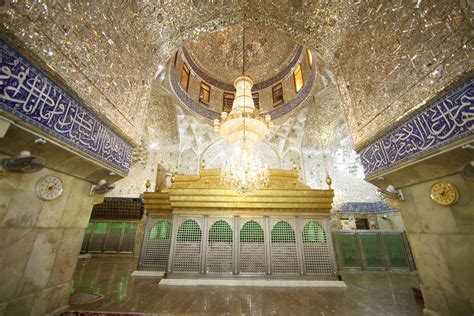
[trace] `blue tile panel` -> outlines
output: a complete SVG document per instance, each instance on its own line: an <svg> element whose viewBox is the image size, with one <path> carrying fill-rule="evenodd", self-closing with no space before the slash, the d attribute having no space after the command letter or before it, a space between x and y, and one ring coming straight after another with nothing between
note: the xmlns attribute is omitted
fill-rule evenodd
<svg viewBox="0 0 474 316"><path fill-rule="evenodd" d="M470 78L447 93L441 98L430 104L422 111L414 115L400 125L385 134L359 152L366 176L370 176L395 166L463 138L472 135L474 131L474 78Z"/></svg>
<svg viewBox="0 0 474 316"><path fill-rule="evenodd" d="M340 209L342 212L355 213L381 213L397 211L394 209L389 207L385 202L381 201L379 202L349 202L342 204Z"/></svg>
<svg viewBox="0 0 474 316"><path fill-rule="evenodd" d="M63 143L67 144L119 171L127 173L130 167L133 149L132 145L119 135L103 121L65 92L0 38L0 110L6 111L22 121L37 128Z"/></svg>

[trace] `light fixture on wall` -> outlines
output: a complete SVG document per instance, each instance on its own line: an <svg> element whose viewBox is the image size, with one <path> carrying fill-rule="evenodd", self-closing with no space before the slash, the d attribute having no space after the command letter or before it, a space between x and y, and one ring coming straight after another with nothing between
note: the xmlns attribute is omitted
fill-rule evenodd
<svg viewBox="0 0 474 316"><path fill-rule="evenodd" d="M92 185L89 196L90 195L91 196L94 194L103 194L111 192L115 187L115 184L111 183L109 183L105 180L103 179L99 181L100 182L96 185Z"/></svg>
<svg viewBox="0 0 474 316"><path fill-rule="evenodd" d="M267 186L269 181L269 173L266 165L261 162L253 152L253 145L258 142L264 139L269 130L273 126L270 115L260 116L258 111L255 107L251 92L253 81L249 77L245 75L245 27L242 23L242 75L236 78L234 82L236 93L230 113L222 112L221 119L214 119L214 130L229 141L234 147L234 152L224 164L221 170L221 181L223 185L228 185L232 188L239 194L246 195L256 191L263 187Z"/></svg>
<svg viewBox="0 0 474 316"><path fill-rule="evenodd" d="M24 150L20 152L18 156L10 158L7 158L2 161L2 165L5 170L10 172L17 173L31 173L39 171L44 168L46 163L43 158L31 155L29 151Z"/></svg>
<svg viewBox="0 0 474 316"><path fill-rule="evenodd" d="M399 200L404 201L404 196L401 190L397 190L393 185L388 185L386 189L378 189L377 192L380 196Z"/></svg>

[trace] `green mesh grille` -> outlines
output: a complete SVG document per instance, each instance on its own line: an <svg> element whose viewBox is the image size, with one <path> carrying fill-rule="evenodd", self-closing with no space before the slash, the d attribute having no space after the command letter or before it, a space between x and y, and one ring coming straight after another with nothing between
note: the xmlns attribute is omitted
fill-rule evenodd
<svg viewBox="0 0 474 316"><path fill-rule="evenodd" d="M207 257L206 255L207 263L207 267L206 271L210 273L231 274L233 266L233 232L230 224L224 220L218 220L212 224L209 230L208 238Z"/></svg>
<svg viewBox="0 0 474 316"><path fill-rule="evenodd" d="M406 250L404 243L403 236L399 234L388 234L386 235L382 235L383 244L385 248L386 254L390 262L390 267L401 268L406 268L410 266L407 259Z"/></svg>
<svg viewBox="0 0 474 316"><path fill-rule="evenodd" d="M229 224L223 220L219 220L212 225L209 231L209 243L214 242L232 242L233 240L233 233L231 228Z"/></svg>
<svg viewBox="0 0 474 316"><path fill-rule="evenodd" d="M314 221L310 221L305 224L302 235L302 238L304 243L326 243L327 241L326 235L323 229L320 225L320 224Z"/></svg>
<svg viewBox="0 0 474 316"><path fill-rule="evenodd" d="M291 225L286 221L279 221L275 223L271 232L271 254L272 274L299 274L299 269L295 233Z"/></svg>
<svg viewBox="0 0 474 316"><path fill-rule="evenodd" d="M249 243L247 242L256 243L254 242L263 243L264 241L264 233L262 227L256 222L252 220L251 220L246 223L243 226L240 232L240 242L243 243Z"/></svg>
<svg viewBox="0 0 474 316"><path fill-rule="evenodd" d="M170 239L171 229L171 225L170 221L162 220L155 224L150 231L148 238L150 240L155 240L157 239L162 240L166 240Z"/></svg>
<svg viewBox="0 0 474 316"><path fill-rule="evenodd" d="M375 234L360 234L359 236L361 243L363 254L365 258L365 263L367 267L384 267L384 263L377 235Z"/></svg>
<svg viewBox="0 0 474 316"><path fill-rule="evenodd" d="M199 220L202 224L202 219L187 219L178 227L175 247L173 257L172 272L190 272L195 273L199 271L201 264L200 265L201 257L201 244L202 232L198 222Z"/></svg>
<svg viewBox="0 0 474 316"><path fill-rule="evenodd" d="M144 242L144 249L140 266L148 268L162 269L166 268L168 260L171 238L171 231L172 225L169 220L160 218L148 217L146 228L146 233L148 237Z"/></svg>
<svg viewBox="0 0 474 316"><path fill-rule="evenodd" d="M342 267L358 267L361 265L359 253L357 243L356 236L353 234L337 234L336 241L341 252L340 263Z"/></svg>
<svg viewBox="0 0 474 316"><path fill-rule="evenodd" d="M239 265L241 274L252 274L256 273L263 274L266 272L266 255L267 257L264 233L261 224L256 221L260 221L263 225L263 220L259 219L257 220L248 220L242 227L240 231L240 256Z"/></svg>
<svg viewBox="0 0 474 316"><path fill-rule="evenodd" d="M184 242L200 242L202 233L200 228L197 222L193 220L186 220L179 228L177 234L177 241Z"/></svg>
<svg viewBox="0 0 474 316"><path fill-rule="evenodd" d="M294 243L296 242L295 233L290 224L284 221L278 221L280 222L276 223L271 233L271 239L272 243Z"/></svg>

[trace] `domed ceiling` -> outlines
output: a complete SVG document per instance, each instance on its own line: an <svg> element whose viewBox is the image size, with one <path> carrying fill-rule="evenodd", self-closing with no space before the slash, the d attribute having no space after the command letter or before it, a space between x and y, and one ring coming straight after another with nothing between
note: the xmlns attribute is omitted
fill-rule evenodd
<svg viewBox="0 0 474 316"><path fill-rule="evenodd" d="M238 24L221 30L195 40L185 45L185 49L188 54L199 67L203 71L215 80L228 84L233 84L234 80L242 73L242 24ZM279 33L245 24L245 61L246 74L252 78L256 84L274 77L278 74L291 62L292 58L299 50L299 45Z"/></svg>

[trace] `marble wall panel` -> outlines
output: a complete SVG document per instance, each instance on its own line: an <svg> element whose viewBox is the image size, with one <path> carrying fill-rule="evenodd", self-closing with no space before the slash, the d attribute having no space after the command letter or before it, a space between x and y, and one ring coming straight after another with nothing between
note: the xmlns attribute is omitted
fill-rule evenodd
<svg viewBox="0 0 474 316"><path fill-rule="evenodd" d="M46 287L55 261L57 248L59 247L60 242L63 231L63 229L39 229L31 252L29 258L28 262L23 273L23 277L20 286L19 292L17 293L18 297L40 291Z"/></svg>
<svg viewBox="0 0 474 316"><path fill-rule="evenodd" d="M7 175L8 181L2 181L2 186L11 189L7 190L0 190L0 196L6 210L6 214L0 226L0 293L0 310L3 315L44 315L67 305L69 296L68 289L80 250L84 234L84 230L89 220L92 209L93 197L89 196L89 191L92 184L85 180L77 178L45 168L35 173L19 175ZM43 201L37 197L35 187L37 182L41 177L53 174L61 178L64 186L63 194L57 199L50 201ZM11 182L17 187L12 188ZM10 180L17 177L17 181ZM13 195L10 199L7 195Z"/></svg>
<svg viewBox="0 0 474 316"><path fill-rule="evenodd" d="M416 205L414 202L411 207L411 211L406 211L400 212L403 219L404 225L406 230L411 232L414 233L419 233L423 232L420 218L419 218ZM411 190L404 190L404 195L407 200L413 201L415 200L411 192Z"/></svg>
<svg viewBox="0 0 474 316"><path fill-rule="evenodd" d="M31 192L35 192L36 188L36 184L38 180L46 175L52 173L48 170L44 169L36 173L22 175L20 183L14 193L11 201L9 204L7 212L2 223L3 226L18 227L30 227L34 226L43 206L44 201L31 194Z"/></svg>
<svg viewBox="0 0 474 316"><path fill-rule="evenodd" d="M400 206L410 244L420 278L425 305L431 312L436 312L442 315L470 315L474 311L472 282L474 275L472 270L474 254L472 246L474 239L474 216L472 212L473 191L473 183L465 179L458 173L452 174L455 159L449 159L449 153L445 153L446 163L443 168L448 175L434 180L425 181L421 178L420 183L412 184L402 188L404 195L404 200L400 202ZM449 206L441 206L430 199L430 189L432 184L441 181L447 181L455 184L459 190L460 196L459 200L456 204ZM420 163L431 168L433 163L428 160ZM425 174L424 177L431 177L431 174Z"/></svg>
<svg viewBox="0 0 474 316"><path fill-rule="evenodd" d="M426 233L457 233L458 229L453 215L449 207L440 207L433 202L428 194L430 187L433 183L430 182L410 188L412 196L416 196L414 203L416 206L416 212L419 219L422 230Z"/></svg>
<svg viewBox="0 0 474 316"><path fill-rule="evenodd" d="M30 315L32 306L35 298L35 294L32 294L24 296L15 299L9 302L5 310L5 315Z"/></svg>
<svg viewBox="0 0 474 316"><path fill-rule="evenodd" d="M2 227L2 230L8 231L5 241L2 246L2 261L0 262L0 266L2 273L0 273L0 302L4 302L16 298L23 276L24 271L29 259L37 234L37 229L31 228L8 228Z"/></svg>
<svg viewBox="0 0 474 316"><path fill-rule="evenodd" d="M45 315L49 312L57 310L58 306L63 307L68 306L69 294L69 283L70 282L56 286L47 288L46 290L42 291L36 295L32 304L31 315L36 315L41 316Z"/></svg>
<svg viewBox="0 0 474 316"><path fill-rule="evenodd" d="M447 293L454 294L456 293L451 278L450 272L447 265L447 261L440 247L439 243L438 236L434 234L425 234L409 234L409 240L410 244L414 250L413 253L414 257L422 283L426 286L432 287Z"/></svg>
<svg viewBox="0 0 474 316"><path fill-rule="evenodd" d="M67 283L71 280L77 263L76 255L79 253L82 244L84 233L84 229L78 228L74 228L70 229L64 229L61 238L61 242L56 251L56 257L48 281L48 287L51 287Z"/></svg>
<svg viewBox="0 0 474 316"><path fill-rule="evenodd" d="M6 217L8 207L13 197L21 178L21 176L14 174L6 174L0 178L0 191L5 193L0 195L0 223L4 222L5 215ZM0 154L0 160L6 158L6 156Z"/></svg>
<svg viewBox="0 0 474 316"><path fill-rule="evenodd" d="M63 211L59 226L62 227L66 227L70 228L75 227L83 228L87 227L87 222L81 221L78 222L78 219L83 218L83 213L78 213L78 209L84 209L86 210L92 207L91 198L83 198L89 196L90 190L92 184L88 182L76 178L72 180L71 185L73 189L69 195ZM84 217L88 212L84 212ZM88 215L90 218L90 211Z"/></svg>
<svg viewBox="0 0 474 316"><path fill-rule="evenodd" d="M61 197L52 201L48 201L47 203L44 203L36 221L35 226L38 227L58 227L60 223L63 213L66 204L69 198L69 195L72 189L73 177L64 175L61 179L63 183L63 193Z"/></svg>
<svg viewBox="0 0 474 316"><path fill-rule="evenodd" d="M474 234L459 234L457 235L445 234L438 237L438 242L447 262L447 267L450 273L451 279L454 284L455 294L465 296L463 297L474 299L474 289L472 286L472 280L474 280L474 272L472 268L474 265L474 256L472 256L472 246L474 243Z"/></svg>

